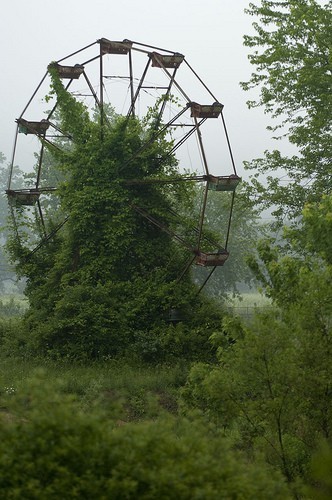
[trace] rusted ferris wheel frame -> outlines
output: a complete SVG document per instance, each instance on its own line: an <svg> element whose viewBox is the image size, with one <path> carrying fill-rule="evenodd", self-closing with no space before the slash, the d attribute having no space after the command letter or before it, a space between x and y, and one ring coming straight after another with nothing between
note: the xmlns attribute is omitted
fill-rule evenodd
<svg viewBox="0 0 332 500"><path fill-rule="evenodd" d="M171 184L181 182L198 182L205 183L204 195L197 230L197 244L193 247L182 238L163 225L142 207L133 206L133 209L162 230L167 232L182 245L186 246L192 254L182 275L186 272L193 262L201 266L212 268L204 286L216 268L223 265L228 257L228 243L236 188L241 180L237 173L228 133L223 114L223 106L186 60L184 55L177 52L129 40L115 41L102 38L58 60L51 64L18 119L13 151L8 187L6 192L13 205L30 206L37 205L43 227L45 228L40 200L42 194L56 192L56 186L41 187L40 184L44 147L58 147L51 132L69 140L72 138L66 134L51 120L57 106L57 102L46 118L38 122L27 120L24 116L33 100L52 68L56 69L61 79L69 80L65 89L69 90L72 82L83 76L96 104L100 111L101 139L103 128L107 121L104 111L104 71L103 56L108 54L128 57L130 104L127 114L127 119L136 116L136 108L140 93L149 87L145 83L148 72L151 67L160 68L168 80L168 85L153 87L164 92L164 98L160 105L156 122L156 133L128 160L127 165L168 129L178 126L178 121L186 112L190 112L191 125L185 124L189 129L173 146L168 154L173 155L192 135L196 134L204 169L204 175L182 176L164 179L132 179L124 182L137 185L142 184L160 183ZM232 193L225 243L214 252L204 252L201 247L208 194L209 190ZM37 168L36 184L31 188L13 189L11 185L17 142L18 133L35 134L42 141ZM202 125L209 119L221 119L233 171L228 175L215 176L210 174L201 132ZM192 100L176 79L181 64L185 64L211 97L212 104L202 104ZM187 104L179 112L165 123L161 125L166 104L174 86ZM148 59L135 90L134 84L133 53L145 53ZM99 96L95 90L85 70L88 64L99 59ZM98 55L74 65L65 65L67 60L82 53L95 45L99 45ZM43 243L47 241L63 226L62 222L51 236L45 232L44 238L31 253L35 253Z"/></svg>

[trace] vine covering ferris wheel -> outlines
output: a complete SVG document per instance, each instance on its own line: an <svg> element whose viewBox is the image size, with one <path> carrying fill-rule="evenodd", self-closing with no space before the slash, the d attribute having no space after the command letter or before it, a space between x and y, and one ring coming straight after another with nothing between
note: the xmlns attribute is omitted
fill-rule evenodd
<svg viewBox="0 0 332 500"><path fill-rule="evenodd" d="M182 274L193 264L211 268L210 276L216 268L223 265L229 256L228 245L236 188L241 180L237 173L223 113L223 105L214 95L188 62L183 54L130 40L116 41L102 38L50 64L46 72L18 119L7 191L7 195L13 216L17 210L35 211L39 216L42 229L39 241L34 241L31 254L37 251L59 231L66 221L66 217L49 231L46 225L43 210L43 197L49 199L57 194L59 188L55 176L52 185L45 184L44 170L51 168L45 162L45 150L48 146L67 149L72 137L60 129L56 117L58 102L53 103L53 108L49 109L49 99L44 97L50 93L50 75L53 70L64 83L66 90L93 112L98 108L100 124L107 127L109 109L128 118L135 117L142 119L154 108L156 115L155 133L131 156L133 160L146 148L165 134L173 140L170 155L176 154L178 161L178 174L164 179L128 179L128 184L142 185L152 183L162 183L171 188L172 184L181 182L198 183L202 186L202 198L199 213L194 225L196 241L194 245L181 235L176 233L143 207L133 204L131 208L188 249L188 262ZM227 220L223 243L213 242L215 250L204 251L204 229L206 222L206 211L208 196L211 191L229 194L229 212L223 215ZM19 187L14 184L14 167L18 164L31 171L31 157L38 159L33 172L29 177L29 184ZM16 232L19 239L19 228Z"/></svg>

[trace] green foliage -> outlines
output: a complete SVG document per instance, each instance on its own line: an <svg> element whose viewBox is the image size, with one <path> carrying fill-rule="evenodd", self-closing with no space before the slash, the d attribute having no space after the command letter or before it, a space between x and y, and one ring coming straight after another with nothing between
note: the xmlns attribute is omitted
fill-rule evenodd
<svg viewBox="0 0 332 500"><path fill-rule="evenodd" d="M163 183L137 184L135 180L164 179L178 174L176 158L171 154L172 143L166 140L165 134L156 134L155 114L153 109L145 121L117 116L113 113L102 124L89 115L88 110L67 91L51 64L52 91L57 97L60 128L72 138L72 146L59 149L45 144L63 179L58 186L61 213L68 218L66 224L34 253L24 240L18 244L14 236L8 245L13 258L18 261L18 272L27 277L26 291L30 306L25 321L29 346L37 352L57 357L90 358L122 354L128 350L151 357L158 348L157 358L161 359L162 339L155 338L157 333L168 329L167 316L171 308L190 309L194 324L201 301L188 275L179 283L178 278L190 254L165 232L138 213L134 207L142 208L174 231L183 228L183 222L173 214L187 212L193 204L193 188L187 183L176 183L171 187ZM206 316L200 326L199 338L204 342L209 336L208 330L204 338L204 325L210 321ZM191 357L192 346L186 350ZM181 345L181 354L186 349Z"/></svg>
<svg viewBox="0 0 332 500"><path fill-rule="evenodd" d="M7 199L5 192L8 187L9 170L9 166L5 164L6 159L1 152L0 155L0 291L4 291L9 282L13 286L16 280L14 268L11 266L9 257L6 251L5 246L9 234L7 221L9 214ZM13 170L12 179L12 185L16 187L19 182L22 182L22 174L16 166Z"/></svg>
<svg viewBox="0 0 332 500"><path fill-rule="evenodd" d="M252 456L263 453L267 462L279 468L293 486L298 496L303 488L297 483L307 480L311 457L321 439L330 439L332 424L331 398L332 362L332 287L332 270L329 254L326 250L326 232L317 233L315 223L329 227L329 199L325 197L320 204L307 207L304 216L303 230L286 230L287 237L282 246L273 246L271 241L262 241L258 248L260 260L252 262L252 267L261 281L265 291L278 308L263 315L257 315L253 322L243 328L233 319L224 324L224 328L236 342L219 346L219 366L197 365L190 372L187 385L183 393L184 407L201 409L210 418L236 436L236 442ZM301 246L301 256L297 250Z"/></svg>
<svg viewBox="0 0 332 500"><path fill-rule="evenodd" d="M247 385L247 393L254 398L246 402L240 398L240 406L252 428L259 425L257 436L253 439L251 433L241 431L241 437L249 436L254 449L262 449L257 437L263 428L261 437L271 449L271 453L266 452L268 461L272 460L273 450L279 454L281 467L288 480L296 481L296 477L307 478L311 455L321 438L329 439L331 431L331 326L332 308L331 281L332 277L331 252L331 76L331 1L321 5L312 0L281 2L263 0L260 6L251 4L248 12L260 20L254 24L256 35L245 38L245 45L256 49L249 57L256 69L249 82L242 86L247 90L257 86L261 89L258 102L250 102L250 106L263 106L272 117L281 120L272 130L283 132L300 153L287 159L279 151L265 152L265 158L255 160L247 166L256 170L248 194L254 194L261 207L272 208L279 222L286 216L296 222L291 228L284 228L283 239L261 241L258 246L258 258L250 257L249 264L266 293L279 308L277 319L267 317L252 328L238 349L247 348L246 354L261 357L266 366L257 367L260 382L266 381L280 399L275 406L271 405L267 395L261 397L256 395L257 380L251 375L253 382ZM271 358L267 357L269 346L256 345L256 354L252 352L246 342L254 335L260 338L263 330L265 339L273 346L276 339L279 346ZM329 488L323 468L319 479L319 465L316 471L316 487L308 495L325 498ZM281 169L285 171L288 185L270 175L264 183L259 177ZM239 413L232 419L239 426ZM269 421L271 415L275 416L275 422ZM275 381L282 385L276 390ZM249 412L256 406L254 416ZM243 371L242 364L236 370Z"/></svg>
<svg viewBox="0 0 332 500"><path fill-rule="evenodd" d="M329 435L332 422L329 382L331 378L331 356L325 352L331 349L330 341L323 338L322 332L313 331L309 326L306 331L291 321L282 320L277 317L273 319L270 314L255 321L244 333L244 337L227 349L220 350L220 366L214 367L198 363L191 371L183 394L183 400L186 408L200 408L208 418L227 430L234 438L238 446L251 456L257 457L263 454L267 462L280 470L291 484L307 477L310 459L318 439Z"/></svg>
<svg viewBox="0 0 332 500"><path fill-rule="evenodd" d="M300 243L304 241L307 250L320 257L325 261L332 265L332 195L328 196L323 196L319 203L308 205L304 208L303 215L303 236L299 235Z"/></svg>
<svg viewBox="0 0 332 500"><path fill-rule="evenodd" d="M247 13L257 19L253 24L256 34L244 37L245 45L254 50L248 57L255 69L250 80L242 85L245 90L258 87L260 91L258 101L249 101L249 106L261 106L276 119L280 120L275 127L268 127L274 131L279 130L295 146L299 153L290 158L285 157L277 150L265 153L265 157L247 163L247 167L255 171L253 177L250 191L262 208L274 208L274 214L281 220L285 215L292 219L299 216L306 201L313 202L319 200L322 194L331 192L331 58L331 0L322 5L314 0L295 0L285 1L263 0L259 6L251 3ZM286 184L275 176L267 175L271 172L276 172L288 180ZM265 177L262 182L260 174Z"/></svg>
<svg viewBox="0 0 332 500"><path fill-rule="evenodd" d="M144 363L141 359L135 361L129 358L98 360L98 362L86 362L80 363L64 360L53 361L48 358L37 358L33 356L29 356L25 349L19 353L7 352L7 346L1 343L0 392L6 392L4 388L13 387L15 391L25 386L25 381L31 378L37 370L43 372L43 383L52 384L55 379L61 377L61 391L65 394L75 398L81 410L88 412L98 408L108 411L116 412L117 418L124 422L150 419L167 412L176 414L178 390L185 383L189 365L182 360L175 363L151 364ZM12 328L7 327L6 332L14 337L16 324L11 324ZM137 415L137 407L142 408L141 415Z"/></svg>
<svg viewBox="0 0 332 500"><path fill-rule="evenodd" d="M331 477L332 461L332 451L330 443L325 441L320 446L318 451L314 455L311 463L310 480L310 487L308 487L308 494L312 498L319 500L327 500L331 498L332 494L332 481Z"/></svg>
<svg viewBox="0 0 332 500"><path fill-rule="evenodd" d="M289 306L299 303L303 304L303 312L305 303L309 307L310 301L319 309L321 317L328 315L330 311L329 305L331 297L330 283L331 277L331 259L330 255L331 241L329 237L331 230L331 196L324 196L320 203L307 205L303 211L303 222L300 228L284 228L283 241L279 244L273 239L263 240L258 243L258 260L252 256L249 260L249 264L256 276L261 282L266 294L272 298L277 304L285 309ZM325 309L326 315L322 314Z"/></svg>
<svg viewBox="0 0 332 500"><path fill-rule="evenodd" d="M2 498L143 498L147 499L162 498L204 498L209 499L232 498L239 499L290 498L287 489L280 477L260 464L254 465L247 462L240 453L232 450L227 440L211 426L207 428L204 424L183 419L163 418L158 421L118 426L112 415L97 411L82 412L73 398L64 394L59 383L45 384L41 372L15 392L1 394L2 404L6 406L6 411L1 414L0 465L1 469L0 490Z"/></svg>
<svg viewBox="0 0 332 500"><path fill-rule="evenodd" d="M26 331L22 323L22 319L18 317L8 317L4 316L0 318L0 350L3 357L2 364L7 357L11 357L16 358L23 362L23 360L28 358L32 355L31 347L27 345Z"/></svg>

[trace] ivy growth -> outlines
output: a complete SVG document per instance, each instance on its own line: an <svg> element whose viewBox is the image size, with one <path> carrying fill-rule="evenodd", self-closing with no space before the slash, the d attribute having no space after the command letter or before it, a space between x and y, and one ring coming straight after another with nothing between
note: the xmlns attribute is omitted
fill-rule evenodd
<svg viewBox="0 0 332 500"><path fill-rule="evenodd" d="M183 222L175 215L193 207L193 188L186 183L165 184L134 182L154 178L164 179L178 175L176 157L171 154L172 142L167 140L166 133L156 129L156 112L152 109L144 121L108 113L108 120L98 121L98 108L93 115L65 89L54 66L49 68L52 80L52 93L56 96L61 130L72 138L71 147L59 149L46 144L63 178L58 187L61 211L68 222L32 256L24 246L12 245L12 252L19 263L21 273L27 276L27 292L30 307L25 319L30 339L38 350L64 356L95 357L122 353L135 342L139 343L138 331L142 332L145 345L147 332L165 325L169 309L176 307L189 311L191 305L197 310L201 301L196 297L196 291L188 276L179 283L178 278L188 258L188 250L175 242L169 234L153 224L136 211L134 207L140 207L175 231Z"/></svg>

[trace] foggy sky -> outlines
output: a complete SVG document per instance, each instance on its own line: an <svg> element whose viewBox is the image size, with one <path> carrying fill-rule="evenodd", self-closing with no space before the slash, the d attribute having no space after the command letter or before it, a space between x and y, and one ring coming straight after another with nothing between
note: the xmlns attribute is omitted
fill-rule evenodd
<svg viewBox="0 0 332 500"><path fill-rule="evenodd" d="M243 35L252 32L252 18L243 13L250 0L169 0L165 2L157 0L128 0L124 1L98 0L91 1L83 0L3 0L1 11L0 43L2 68L0 82L0 116L1 124L0 149L10 161L16 127L15 120L21 113L46 70L48 63L61 58L103 37L113 40L127 39L176 51L185 55L187 60L220 101L225 105L224 112L235 159L239 173L243 176L242 161L262 155L263 151L273 144L265 127L269 122L262 110L248 110L245 101L255 96L242 91L238 82L249 80L252 69L247 58L248 49L243 46Z"/></svg>

